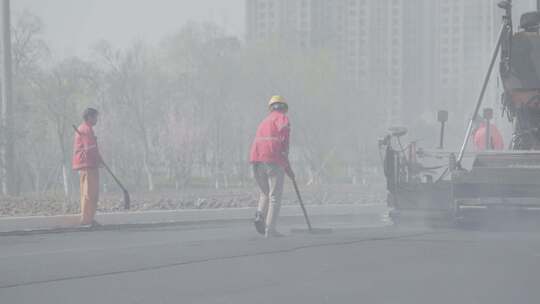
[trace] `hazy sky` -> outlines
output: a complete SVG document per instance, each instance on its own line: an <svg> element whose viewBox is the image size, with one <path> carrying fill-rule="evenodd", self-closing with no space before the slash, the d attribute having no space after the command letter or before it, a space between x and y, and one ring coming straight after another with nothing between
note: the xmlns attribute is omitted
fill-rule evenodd
<svg viewBox="0 0 540 304"><path fill-rule="evenodd" d="M105 39L119 47L124 47L134 40L141 39L154 43L158 42L165 36L172 33L188 21L213 21L226 29L228 33L243 38L244 34L244 17L245 13L244 4L246 0L12 0L12 11L14 15L26 10L42 18L45 25L45 37L57 57L63 57L73 55L86 55L90 45L101 39ZM524 0L515 2L516 23L519 23L519 16L522 12L534 9L536 1L530 0Z"/></svg>
<svg viewBox="0 0 540 304"><path fill-rule="evenodd" d="M244 0L11 0L13 16L22 11L26 10L42 18L45 28L45 38L58 57L74 55L86 55L89 46L101 39L105 39L111 42L116 46L123 47L137 39L141 39L155 43L167 35L173 33L188 21L212 21L224 27L228 33L244 38Z"/></svg>

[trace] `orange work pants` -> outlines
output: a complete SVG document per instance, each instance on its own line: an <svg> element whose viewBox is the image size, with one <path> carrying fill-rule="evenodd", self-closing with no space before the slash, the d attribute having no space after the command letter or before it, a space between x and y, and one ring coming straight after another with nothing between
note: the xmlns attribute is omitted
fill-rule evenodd
<svg viewBox="0 0 540 304"><path fill-rule="evenodd" d="M88 225L93 223L94 217L96 213L97 205L99 198L99 168L87 168L79 170L80 178L81 209L81 225Z"/></svg>

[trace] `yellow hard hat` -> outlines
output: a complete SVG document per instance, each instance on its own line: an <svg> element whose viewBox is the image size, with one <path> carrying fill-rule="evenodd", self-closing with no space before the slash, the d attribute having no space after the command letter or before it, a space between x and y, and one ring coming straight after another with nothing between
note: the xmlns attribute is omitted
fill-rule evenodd
<svg viewBox="0 0 540 304"><path fill-rule="evenodd" d="M268 104L269 107L276 103L281 103L287 105L288 105L284 98L283 97L279 95L274 95L276 96L272 96Z"/></svg>

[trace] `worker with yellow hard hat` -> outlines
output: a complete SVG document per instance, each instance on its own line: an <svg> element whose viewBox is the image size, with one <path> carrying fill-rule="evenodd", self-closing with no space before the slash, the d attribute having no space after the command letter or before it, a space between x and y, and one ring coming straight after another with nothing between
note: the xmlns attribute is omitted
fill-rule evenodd
<svg viewBox="0 0 540 304"><path fill-rule="evenodd" d="M283 97L279 95L275 95L274 97L273 95L269 101L268 105L270 108L274 105L283 105L287 106L288 105L284 98Z"/></svg>
<svg viewBox="0 0 540 304"><path fill-rule="evenodd" d="M281 96L277 95L270 98L268 105L270 112L266 118L259 125L255 137L251 146L250 161L253 167L254 176L260 190L260 196L254 222L256 229L259 233L264 234L266 238L273 237L282 236L276 229L277 219L279 215L285 174L294 177L288 160L289 148L290 124L287 116L288 108L288 102Z"/></svg>

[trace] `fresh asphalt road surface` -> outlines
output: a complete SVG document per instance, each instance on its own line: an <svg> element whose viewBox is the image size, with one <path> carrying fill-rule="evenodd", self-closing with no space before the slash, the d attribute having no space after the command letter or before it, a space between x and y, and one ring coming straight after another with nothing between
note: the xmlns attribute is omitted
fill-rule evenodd
<svg viewBox="0 0 540 304"><path fill-rule="evenodd" d="M283 238L266 240L256 235L250 223L223 223L145 228L129 228L88 232L72 232L11 236L0 236L0 303L78 303L250 303L453 303L540 303L540 230L481 231L419 228L398 229L373 221L322 222L314 219L314 223L335 227L334 233L317 235L293 234ZM288 223L281 226L284 233L300 225Z"/></svg>

